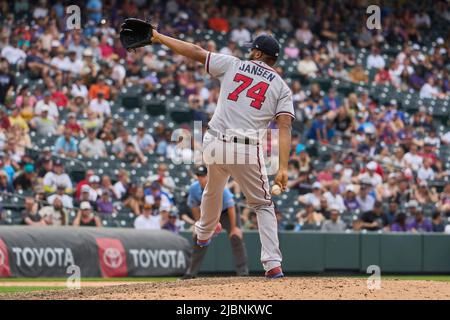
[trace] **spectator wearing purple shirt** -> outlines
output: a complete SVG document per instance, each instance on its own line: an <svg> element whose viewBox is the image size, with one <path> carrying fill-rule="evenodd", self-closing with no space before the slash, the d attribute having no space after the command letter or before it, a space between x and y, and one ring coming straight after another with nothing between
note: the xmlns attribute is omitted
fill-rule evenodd
<svg viewBox="0 0 450 320"><path fill-rule="evenodd" d="M178 16L175 20L174 28L179 32L182 33L187 33L191 32L195 29L195 25L189 21L189 15L185 12L180 12Z"/></svg>
<svg viewBox="0 0 450 320"><path fill-rule="evenodd" d="M180 227L178 226L177 225L177 220L178 216L176 212L171 212L169 215L168 221L162 226L162 229L167 230L176 234L180 233L179 232Z"/></svg>
<svg viewBox="0 0 450 320"><path fill-rule="evenodd" d="M407 228L406 219L407 218L406 214L401 212L402 213L398 213L395 218L395 221L391 226L390 230L393 232L407 232Z"/></svg>
<svg viewBox="0 0 450 320"><path fill-rule="evenodd" d="M97 209L99 213L104 214L111 214L114 212L114 208L113 204L111 200L110 194L107 189L106 191L104 188L101 192L101 196L97 201Z"/></svg>
<svg viewBox="0 0 450 320"><path fill-rule="evenodd" d="M360 209L360 207L359 203L356 198L356 193L355 186L352 184L346 186L344 197L344 203L346 207L347 211L353 213Z"/></svg>
<svg viewBox="0 0 450 320"><path fill-rule="evenodd" d="M407 227L408 231L417 232L432 232L433 230L431 221L427 218L424 217L422 210L417 210L412 220L409 222Z"/></svg>
<svg viewBox="0 0 450 320"><path fill-rule="evenodd" d="M448 70L446 69L444 69L443 72L442 87L442 91L445 93L450 92L450 75Z"/></svg>

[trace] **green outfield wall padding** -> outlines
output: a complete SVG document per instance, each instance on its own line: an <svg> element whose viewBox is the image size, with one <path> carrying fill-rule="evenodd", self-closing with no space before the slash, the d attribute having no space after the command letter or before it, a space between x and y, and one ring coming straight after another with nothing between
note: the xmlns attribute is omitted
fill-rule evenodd
<svg viewBox="0 0 450 320"><path fill-rule="evenodd" d="M436 235L428 235L423 238L423 263L422 268L423 272L450 272L450 236Z"/></svg>
<svg viewBox="0 0 450 320"><path fill-rule="evenodd" d="M325 239L322 233L281 233L279 236L283 259L283 269L287 272L296 272L300 269L303 272L321 272L324 270L325 260Z"/></svg>
<svg viewBox="0 0 450 320"><path fill-rule="evenodd" d="M360 235L355 233L339 234L330 233L324 235L325 239L325 269L334 270L359 270L360 268Z"/></svg>
<svg viewBox="0 0 450 320"><path fill-rule="evenodd" d="M334 233L308 232L283 232L279 233L280 246L283 254L283 268L284 272L315 273L330 271L366 272L369 265L378 265L383 273L450 273L450 235L442 234L379 233ZM202 272L234 272L234 262L228 237L224 232L214 239L209 249L201 269ZM249 259L249 268L251 272L263 272L260 260L260 241L258 232L244 232L244 237ZM183 236L191 241L191 233L182 233Z"/></svg>
<svg viewBox="0 0 450 320"><path fill-rule="evenodd" d="M413 273L422 271L422 258L423 252L422 240L423 236L418 234L407 234L409 235L395 234L385 234L381 236L380 251L380 262L381 272L404 272Z"/></svg>
<svg viewBox="0 0 450 320"><path fill-rule="evenodd" d="M361 257L360 263L361 271L365 273L368 267L372 265L376 265L380 266L380 244L381 234L375 233L368 233L360 236L360 259Z"/></svg>

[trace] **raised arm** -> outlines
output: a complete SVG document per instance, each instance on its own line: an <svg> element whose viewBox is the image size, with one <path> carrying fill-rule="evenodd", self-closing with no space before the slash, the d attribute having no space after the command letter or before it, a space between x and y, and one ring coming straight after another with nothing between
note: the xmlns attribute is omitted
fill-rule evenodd
<svg viewBox="0 0 450 320"><path fill-rule="evenodd" d="M201 63L204 64L206 63L207 54L208 52L204 49L197 45L170 37L159 33L155 30L153 30L152 42L158 42L168 47L173 51L178 54L186 57Z"/></svg>

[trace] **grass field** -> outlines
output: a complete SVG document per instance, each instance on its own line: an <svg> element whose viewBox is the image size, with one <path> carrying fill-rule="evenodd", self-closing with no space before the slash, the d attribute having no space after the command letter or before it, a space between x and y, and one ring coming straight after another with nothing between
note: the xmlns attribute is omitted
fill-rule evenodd
<svg viewBox="0 0 450 320"><path fill-rule="evenodd" d="M25 292L37 291L58 290L66 289L65 283L67 278L0 278L0 294L4 293ZM124 278L81 278L81 285L82 283L98 284L99 286L103 283L111 285L115 283L130 283L153 282L168 282L177 280L179 278L173 277L153 277L131 278L126 277ZM443 281L450 282L450 275L384 275L381 279L392 280L408 280ZM369 276L363 275L355 275L354 278L366 278ZM345 276L335 276L338 277L350 277L347 275ZM44 284L48 282L48 286ZM33 285L34 282L37 285Z"/></svg>
<svg viewBox="0 0 450 320"><path fill-rule="evenodd" d="M450 275L396 275L386 275L381 277L383 278L381 279L391 279L410 280L419 280L440 281L450 281Z"/></svg>
<svg viewBox="0 0 450 320"><path fill-rule="evenodd" d="M59 290L66 289L65 283L67 279L65 278L0 278L0 294L4 293L27 292L36 291ZM86 283L106 283L110 284L117 283L130 283L149 282L174 281L178 279L174 277L153 277L131 278L126 277L122 278L81 278L81 284ZM43 285L43 283L48 283L48 285ZM38 285L33 285L34 282ZM53 284L58 283L58 286Z"/></svg>
<svg viewBox="0 0 450 320"><path fill-rule="evenodd" d="M66 288L65 287L59 286L7 286L5 287L0 287L0 294L5 293L30 292L35 291L61 290Z"/></svg>
<svg viewBox="0 0 450 320"><path fill-rule="evenodd" d="M450 275L382 275L381 277L382 279L391 280L416 280L435 281L450 281ZM357 275L351 276L349 277L362 278L368 278L369 276L370 275L366 275L362 274L363 275ZM350 276L346 275L341 275L343 276L336 276L339 277L343 277L347 278Z"/></svg>

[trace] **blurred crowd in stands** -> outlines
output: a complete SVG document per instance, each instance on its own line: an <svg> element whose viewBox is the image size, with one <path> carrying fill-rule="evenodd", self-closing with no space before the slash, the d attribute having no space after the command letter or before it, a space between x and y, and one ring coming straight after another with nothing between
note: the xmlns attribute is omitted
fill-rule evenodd
<svg viewBox="0 0 450 320"><path fill-rule="evenodd" d="M145 94L157 99L164 97L180 97L192 111L194 119L206 123L214 112L219 91L219 83L208 75L202 66L157 46L150 46L128 54L122 47L117 32L124 17L150 18L162 33L196 42L208 50L245 58L248 51L241 46L257 35L266 32L282 35L283 60L295 61L294 78L280 63L275 68L292 87L296 114L289 171L289 194L294 216L286 220L286 203L277 212L280 230L324 230L328 231L369 230L427 232L443 232L450 217L450 154L441 151L450 148L449 122L437 124L426 103L411 114L401 109L402 101L392 99L385 103L365 90L342 95L333 85L325 90L314 78L323 77L363 86L380 85L398 92L416 92L423 100L450 101L450 33L448 28L430 40L435 21L450 24L450 4L446 1L398 1L382 7L381 30L366 29L365 1L150 1L142 0L110 1L94 0L69 2L81 6L82 30L67 30L65 9L69 1L16 1L2 1L0 8L0 194L24 194L23 224L32 225L68 225L68 211L76 210L73 225L102 226L101 217L125 208L137 216L134 227L152 229L164 228L176 232L195 222L187 204L175 201L175 194L187 186L176 185L167 167L177 152L176 143L170 140L172 130L161 123L151 134L143 121L134 128L126 126L126 119L114 116L119 95L124 87L141 86ZM121 160L132 165L149 165L149 153L167 157L167 164L159 164L156 174L147 176L143 184L132 182L126 170L121 169L115 177L87 170L83 180L75 182L60 159L77 157ZM34 145L33 136L58 135L53 147L41 149L39 157L31 157L26 151ZM244 229L258 229L256 215L244 208L242 216ZM225 37L224 45L197 35L211 30ZM393 58L381 54L386 45L401 47ZM231 181L229 186L237 202L243 199L237 184ZM319 159L320 150L331 150L325 162ZM362 62L356 57L359 50L366 50L367 56ZM350 221L343 221L344 214L349 214Z"/></svg>

